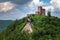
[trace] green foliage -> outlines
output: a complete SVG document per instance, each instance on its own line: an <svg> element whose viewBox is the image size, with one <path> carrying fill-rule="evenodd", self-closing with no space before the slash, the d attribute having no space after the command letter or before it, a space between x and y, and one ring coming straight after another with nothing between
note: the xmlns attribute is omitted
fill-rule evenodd
<svg viewBox="0 0 60 40"><path fill-rule="evenodd" d="M52 12L48 11L48 17L51 17L51 13Z"/></svg>
<svg viewBox="0 0 60 40"><path fill-rule="evenodd" d="M30 34L26 32L22 32L23 27L27 24L26 23L27 19L26 21L27 18L24 18L20 20L16 20L11 24L10 24L6 30L1 33L0 34L0 40L60 40L60 18L54 17L50 16L52 17L46 16L41 16L33 15L35 16L30 16L30 18L31 22L32 20L31 25L33 29L33 32Z"/></svg>

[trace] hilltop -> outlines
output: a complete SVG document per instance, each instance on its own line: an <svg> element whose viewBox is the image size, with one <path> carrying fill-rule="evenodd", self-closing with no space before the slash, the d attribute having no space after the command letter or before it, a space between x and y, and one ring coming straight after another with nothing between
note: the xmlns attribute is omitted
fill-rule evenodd
<svg viewBox="0 0 60 40"><path fill-rule="evenodd" d="M29 16L31 21L31 26L33 30L33 32L29 34L28 31L24 32L26 31L22 32L22 30L25 26L27 22L27 17L23 18L19 20L16 20L7 27L7 29L6 29L1 33L0 34L0 40L59 40L60 38L60 18L55 17L51 16L44 16L32 15L34 16L31 15Z"/></svg>

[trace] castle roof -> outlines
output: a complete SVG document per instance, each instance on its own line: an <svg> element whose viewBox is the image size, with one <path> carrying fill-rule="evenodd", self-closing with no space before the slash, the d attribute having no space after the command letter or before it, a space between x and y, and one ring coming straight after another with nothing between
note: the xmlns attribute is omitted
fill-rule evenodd
<svg viewBox="0 0 60 40"><path fill-rule="evenodd" d="M42 11L45 11L45 9L42 9Z"/></svg>

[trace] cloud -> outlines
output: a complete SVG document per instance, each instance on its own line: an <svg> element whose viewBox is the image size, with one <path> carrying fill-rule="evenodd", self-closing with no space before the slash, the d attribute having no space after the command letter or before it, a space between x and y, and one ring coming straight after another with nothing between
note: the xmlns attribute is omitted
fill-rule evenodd
<svg viewBox="0 0 60 40"><path fill-rule="evenodd" d="M47 4L50 4L43 1L37 0L31 0L33 1L29 3L31 4L27 5L32 9L37 8L39 6L43 6L43 8L45 8L47 10L54 9L53 6Z"/></svg>
<svg viewBox="0 0 60 40"><path fill-rule="evenodd" d="M34 4L37 6L39 6L37 5L44 6L42 7L46 9L46 13L49 11L51 11L52 15L57 16L55 15L59 16L60 14L60 0L51 0L48 2L49 1L46 2L38 0L33 0L30 6L32 7ZM45 1L46 1L47 0L45 0ZM33 4L33 5L32 6L32 4ZM36 8L37 8L38 7L36 7Z"/></svg>
<svg viewBox="0 0 60 40"><path fill-rule="evenodd" d="M51 13L55 13L58 17L60 14L60 0L51 0L50 2L51 6L55 7L54 8L54 11Z"/></svg>
<svg viewBox="0 0 60 40"><path fill-rule="evenodd" d="M40 6L43 6L43 8L45 8L47 11L46 12L49 10L51 10L53 15L54 14L55 15L58 12L60 13L59 11L60 11L59 7L60 8L59 3L58 2L56 2L56 0L55 1L51 0L49 3L48 2L40 1L40 0L0 0L0 4L1 6L0 6L0 14L1 16L0 16L0 19L18 19L18 18L21 18L27 15L28 13L34 13L37 10L37 7L40 5ZM56 6L57 4L58 6ZM58 10L59 10L59 11ZM2 12L1 12L2 11ZM54 14L55 13L55 14Z"/></svg>
<svg viewBox="0 0 60 40"><path fill-rule="evenodd" d="M29 13L30 12L30 7L27 6L29 5L32 0L0 0L0 20L4 20L4 19L11 19L14 20L14 19L18 19L21 18L27 15L27 13ZM26 13L27 12L27 13Z"/></svg>
<svg viewBox="0 0 60 40"><path fill-rule="evenodd" d="M54 11L54 7L50 5L42 7L46 9L46 11Z"/></svg>
<svg viewBox="0 0 60 40"><path fill-rule="evenodd" d="M32 2L35 4L39 4L39 0L33 0Z"/></svg>
<svg viewBox="0 0 60 40"><path fill-rule="evenodd" d="M60 0L51 0L50 3L51 4L47 6L47 9L49 9L49 6L51 10L55 9L53 10L56 11L56 9L60 10Z"/></svg>
<svg viewBox="0 0 60 40"><path fill-rule="evenodd" d="M32 0L0 0L0 12L4 11L5 12L6 12L14 8L15 7L19 6L19 9L22 9L23 12L24 9L23 8L27 7ZM25 7L25 5L26 5L26 6Z"/></svg>
<svg viewBox="0 0 60 40"><path fill-rule="evenodd" d="M36 0L34 0L31 2L38 6L41 6L47 4L43 2L44 1Z"/></svg>
<svg viewBox="0 0 60 40"><path fill-rule="evenodd" d="M56 0L51 0L49 3L48 2L46 3L43 2L43 4L46 4L45 6L43 6L46 10L56 11L57 8L59 10L60 9L60 0L58 0L56 1ZM47 3L50 5L47 5Z"/></svg>
<svg viewBox="0 0 60 40"><path fill-rule="evenodd" d="M47 5L44 7L47 11L50 10L52 15L55 16L60 17L59 14L60 16L60 0L51 0L49 4L50 5Z"/></svg>
<svg viewBox="0 0 60 40"><path fill-rule="evenodd" d="M37 8L39 6L45 5L44 4L42 0L40 3L40 0L31 0L33 1L29 3L28 6L29 8L33 10Z"/></svg>
<svg viewBox="0 0 60 40"><path fill-rule="evenodd" d="M52 5L56 8L59 8L60 10L60 0L52 0L50 1L51 5Z"/></svg>
<svg viewBox="0 0 60 40"><path fill-rule="evenodd" d="M32 1L33 0L0 0L0 2L5 2L9 1L15 4L20 4L18 5L26 4Z"/></svg>
<svg viewBox="0 0 60 40"><path fill-rule="evenodd" d="M13 9L15 5L13 3L7 2L1 2L0 5L0 12L3 12L1 11L6 12L12 9L12 7Z"/></svg>

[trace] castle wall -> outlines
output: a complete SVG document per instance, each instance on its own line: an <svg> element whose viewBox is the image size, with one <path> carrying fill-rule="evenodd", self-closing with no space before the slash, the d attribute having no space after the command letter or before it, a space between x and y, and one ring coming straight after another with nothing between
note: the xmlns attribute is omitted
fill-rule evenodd
<svg viewBox="0 0 60 40"><path fill-rule="evenodd" d="M38 6L38 11L36 11L36 14L41 16L45 16L45 9L42 8L42 6Z"/></svg>

